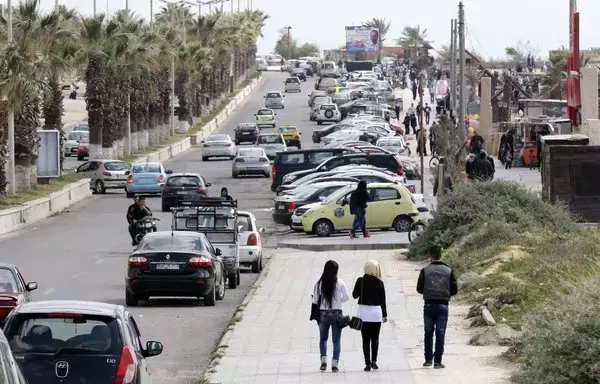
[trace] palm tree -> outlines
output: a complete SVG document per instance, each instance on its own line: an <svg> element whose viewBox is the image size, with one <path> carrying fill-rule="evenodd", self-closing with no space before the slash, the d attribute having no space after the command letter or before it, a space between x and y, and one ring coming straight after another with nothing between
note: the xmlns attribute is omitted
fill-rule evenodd
<svg viewBox="0 0 600 384"><path fill-rule="evenodd" d="M402 36L397 39L397 43L405 48L431 48L432 41L427 40L428 30L426 29L421 30L420 25L414 27L406 26L402 31Z"/></svg>
<svg viewBox="0 0 600 384"><path fill-rule="evenodd" d="M381 49L391 26L391 22L386 20L385 18L373 18L363 24L363 26L379 30L379 50L377 54L377 61L380 62L381 60Z"/></svg>
<svg viewBox="0 0 600 384"><path fill-rule="evenodd" d="M567 71L567 62L571 52L564 48L549 56L550 67L541 79L541 91L544 98L563 100L566 99L567 93L567 80L568 76ZM580 64L582 68L589 63L590 58L584 54L580 54Z"/></svg>

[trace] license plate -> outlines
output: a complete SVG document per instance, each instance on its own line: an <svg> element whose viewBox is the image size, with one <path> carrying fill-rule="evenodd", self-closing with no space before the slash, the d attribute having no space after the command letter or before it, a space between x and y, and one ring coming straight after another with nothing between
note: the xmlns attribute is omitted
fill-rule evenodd
<svg viewBox="0 0 600 384"><path fill-rule="evenodd" d="M242 132L243 135L248 135L251 133L249 132Z"/></svg>
<svg viewBox="0 0 600 384"><path fill-rule="evenodd" d="M284 210L285 206L281 204L276 207L280 210Z"/></svg>
<svg viewBox="0 0 600 384"><path fill-rule="evenodd" d="M177 191L177 195L178 194L184 195L188 193L187 191Z"/></svg>
<svg viewBox="0 0 600 384"><path fill-rule="evenodd" d="M163 263L161 264L157 264L156 267L157 270L179 270L179 265L177 264L167 263Z"/></svg>

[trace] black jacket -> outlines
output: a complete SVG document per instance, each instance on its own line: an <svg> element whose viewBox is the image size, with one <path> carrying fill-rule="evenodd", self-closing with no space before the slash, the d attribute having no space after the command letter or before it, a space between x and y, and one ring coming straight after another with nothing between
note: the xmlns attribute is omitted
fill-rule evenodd
<svg viewBox="0 0 600 384"><path fill-rule="evenodd" d="M358 304L375 306L379 305L382 309L382 316L387 318L387 313L385 289L383 281L373 276L364 274L366 275L357 279L352 293L353 298L358 298Z"/></svg>
<svg viewBox="0 0 600 384"><path fill-rule="evenodd" d="M367 202L369 197L368 194L363 191L356 190L351 194L350 201L350 207L353 211L356 208L366 208L367 206Z"/></svg>
<svg viewBox="0 0 600 384"><path fill-rule="evenodd" d="M420 271L416 288L417 292L424 295L425 304L439 304L448 305L450 297L456 295L458 291L457 279L453 269L448 265L440 261L434 261ZM442 287L446 292L443 298L432 299L427 297L427 293L432 287L434 291L441 287L430 286L431 283L424 277L429 270L439 270L438 269L447 274L447 278L449 285L448 287ZM440 271L433 271L438 272Z"/></svg>
<svg viewBox="0 0 600 384"><path fill-rule="evenodd" d="M151 216L152 212L150 208L146 206L143 211L141 208L138 204L134 203L128 207L127 213L126 215L127 221L129 224L133 224L133 220L138 221L142 219L147 216Z"/></svg>

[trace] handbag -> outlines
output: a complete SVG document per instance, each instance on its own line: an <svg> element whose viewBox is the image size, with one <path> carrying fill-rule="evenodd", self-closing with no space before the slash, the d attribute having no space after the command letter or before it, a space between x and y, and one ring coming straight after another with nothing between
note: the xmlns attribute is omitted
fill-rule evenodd
<svg viewBox="0 0 600 384"><path fill-rule="evenodd" d="M344 328L348 326L352 329L359 331L362 329L362 323L363 325L362 319L356 316L343 315L338 318L338 325L340 328ZM363 284L364 280L365 279L361 280L361 296L360 294L359 301L363 294ZM358 302L357 304L357 312L358 310Z"/></svg>
<svg viewBox="0 0 600 384"><path fill-rule="evenodd" d="M320 308L321 304L321 295L319 291L317 304L311 303L311 310L310 317L309 321L310 321L314 320L318 322L320 318L320 314L321 312Z"/></svg>

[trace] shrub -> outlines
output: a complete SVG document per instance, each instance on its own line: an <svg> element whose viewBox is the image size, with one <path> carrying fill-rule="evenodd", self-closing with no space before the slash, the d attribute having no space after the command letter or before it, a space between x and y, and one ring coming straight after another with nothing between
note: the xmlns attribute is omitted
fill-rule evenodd
<svg viewBox="0 0 600 384"><path fill-rule="evenodd" d="M597 383L600 377L600 362L598 358L600 354L600 318L598 314L600 307L600 278L596 277L583 284L577 291L556 301L552 305L528 318L523 345L522 365L520 370L513 378L513 382L519 384L560 384Z"/></svg>

